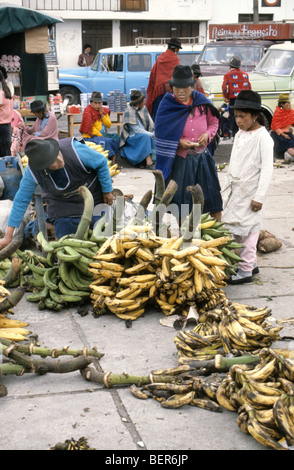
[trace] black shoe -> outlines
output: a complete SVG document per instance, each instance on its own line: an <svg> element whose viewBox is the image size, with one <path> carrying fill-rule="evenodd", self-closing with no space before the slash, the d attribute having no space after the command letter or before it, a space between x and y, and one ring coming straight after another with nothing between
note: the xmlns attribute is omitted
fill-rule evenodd
<svg viewBox="0 0 294 470"><path fill-rule="evenodd" d="M238 272L234 275L231 276L227 281L228 284L234 285L248 283L252 283L253 281L253 277L251 271L250 273L249 271L247 276L245 272L240 269L238 269Z"/></svg>
<svg viewBox="0 0 294 470"><path fill-rule="evenodd" d="M229 278L226 282L231 285L235 285L247 283L252 283L253 281L253 277L251 276L247 276L247 277L235 279Z"/></svg>
<svg viewBox="0 0 294 470"><path fill-rule="evenodd" d="M146 165L146 169L151 170L155 170L155 164L149 164L151 165Z"/></svg>
<svg viewBox="0 0 294 470"><path fill-rule="evenodd" d="M256 267L254 267L252 271L252 275L255 275L259 273L259 269L257 265Z"/></svg>

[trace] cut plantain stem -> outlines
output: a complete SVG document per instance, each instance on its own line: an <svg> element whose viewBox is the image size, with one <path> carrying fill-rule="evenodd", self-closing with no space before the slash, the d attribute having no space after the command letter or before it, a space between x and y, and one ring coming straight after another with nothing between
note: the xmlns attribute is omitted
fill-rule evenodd
<svg viewBox="0 0 294 470"><path fill-rule="evenodd" d="M138 376L130 375L126 373L118 374L113 374L112 372L104 373L99 372L95 369L89 366L81 370L81 374L86 380L96 382L105 385L108 389L116 385L121 386L125 386L129 385L134 384L138 386L147 384L155 382L158 383L169 383L175 381L175 377L171 376L163 375L158 375Z"/></svg>
<svg viewBox="0 0 294 470"><path fill-rule="evenodd" d="M42 356L42 357L49 356L55 358L62 356L71 356L75 357L85 355L83 356L94 357L97 359L101 359L105 354L98 352L95 348L91 349L84 348L84 350L70 349L66 347L58 349L46 348L40 347L33 344L27 345L29 344L14 344L14 349L22 353L32 355L32 354ZM4 346L10 346L14 342L7 339L1 338L0 341Z"/></svg>

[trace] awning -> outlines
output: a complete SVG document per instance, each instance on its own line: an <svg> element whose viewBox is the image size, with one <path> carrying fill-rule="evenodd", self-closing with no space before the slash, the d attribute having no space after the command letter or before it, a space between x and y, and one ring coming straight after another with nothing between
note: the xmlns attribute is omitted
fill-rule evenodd
<svg viewBox="0 0 294 470"><path fill-rule="evenodd" d="M0 38L2 38L12 34L23 32L27 30L42 26L48 25L49 26L54 24L64 22L61 18L50 16L41 12L22 7L15 5L7 3L0 3Z"/></svg>

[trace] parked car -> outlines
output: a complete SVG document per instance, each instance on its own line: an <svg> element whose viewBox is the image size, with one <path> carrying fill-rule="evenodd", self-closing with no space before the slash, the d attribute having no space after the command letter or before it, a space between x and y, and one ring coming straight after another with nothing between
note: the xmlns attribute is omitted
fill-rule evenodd
<svg viewBox="0 0 294 470"><path fill-rule="evenodd" d="M99 51L91 67L78 67L59 70L59 80L60 92L64 100L67 99L69 104L78 104L80 101L80 93L90 93L93 91L100 91L103 95L105 102L107 99L107 95L110 91L119 90L126 94L127 100L129 100L129 93L131 89L139 89L143 87L147 88L151 69L158 56L167 49L167 45L141 45L137 46L129 46L103 49ZM203 45L196 44L184 45L180 51L179 56L182 65L190 65L197 60L202 49Z"/></svg>
<svg viewBox="0 0 294 470"><path fill-rule="evenodd" d="M287 42L282 44L277 44L270 47L267 53L261 60L254 70L248 75L253 89L261 95L262 103L262 109L269 128L278 99L279 93L292 93L292 98L294 94L294 43ZM222 86L223 77L219 76L212 76L210 77L201 77L201 81L207 96L213 101L214 105L218 107L223 103Z"/></svg>
<svg viewBox="0 0 294 470"><path fill-rule="evenodd" d="M240 57L243 70L249 72L253 70L260 61L270 46L275 43L272 41L263 41L251 40L245 39L247 40L238 40L216 41L210 42L205 45L199 57L198 62L200 66L203 77L204 76L224 75L228 70L231 57L236 56Z"/></svg>

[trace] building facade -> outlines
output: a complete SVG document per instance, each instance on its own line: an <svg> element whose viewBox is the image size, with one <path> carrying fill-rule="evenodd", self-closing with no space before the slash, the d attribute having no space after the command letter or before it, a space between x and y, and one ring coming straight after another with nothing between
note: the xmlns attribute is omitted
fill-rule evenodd
<svg viewBox="0 0 294 470"><path fill-rule="evenodd" d="M65 22L56 25L51 33L55 41L58 62L60 68L77 66L77 58L82 51L85 43L91 44L93 53L97 53L100 49L113 46L134 45L137 37L149 38L155 42L158 38L183 37L196 38L196 42L203 43L207 41L209 24L228 23L236 23L252 21L257 11L260 21L289 21L294 19L294 7L293 0L240 0L236 3L229 0L15 0L10 2L21 6L44 12L53 16L61 17Z"/></svg>

